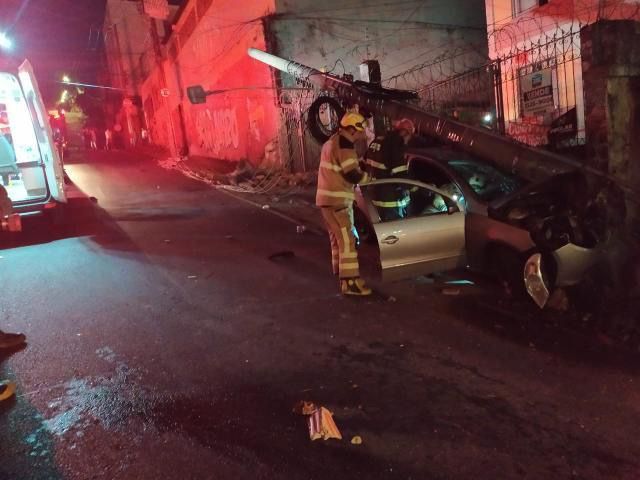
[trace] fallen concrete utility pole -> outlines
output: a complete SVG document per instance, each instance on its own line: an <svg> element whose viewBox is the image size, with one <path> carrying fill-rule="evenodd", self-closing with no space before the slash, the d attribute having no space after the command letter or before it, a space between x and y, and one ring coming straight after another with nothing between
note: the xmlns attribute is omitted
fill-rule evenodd
<svg viewBox="0 0 640 480"><path fill-rule="evenodd" d="M511 171L532 181L540 180L553 175L579 170L619 183L614 179L601 171L585 166L579 162L545 150L532 148L482 128L467 125L438 115L402 101L388 98L365 91L360 84L346 80L305 65L273 55L258 49L250 48L247 54L253 58L291 75L300 80L309 82L322 90L335 92L339 98L355 103L373 112L394 118L408 118L412 120L421 134L435 138L450 144L455 144L462 150L477 157L493 163L506 170Z"/></svg>

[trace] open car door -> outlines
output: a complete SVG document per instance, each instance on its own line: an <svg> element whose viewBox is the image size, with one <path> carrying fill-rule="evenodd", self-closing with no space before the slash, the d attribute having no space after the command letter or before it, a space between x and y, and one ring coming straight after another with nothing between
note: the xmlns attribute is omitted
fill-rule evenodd
<svg viewBox="0 0 640 480"><path fill-rule="evenodd" d="M465 216L462 205L445 193L432 186L409 179L385 179L376 181L360 187L364 200L369 211L379 247L383 281L394 280L456 269L465 266ZM388 202L390 190L395 193L401 207L391 207L394 202Z"/></svg>
<svg viewBox="0 0 640 480"><path fill-rule="evenodd" d="M31 116L45 170L46 179L52 199L61 202L66 202L66 197L64 189L64 174L63 167L53 140L53 135L49 124L47 111L44 105L31 64L25 60L19 68L19 78L27 103Z"/></svg>

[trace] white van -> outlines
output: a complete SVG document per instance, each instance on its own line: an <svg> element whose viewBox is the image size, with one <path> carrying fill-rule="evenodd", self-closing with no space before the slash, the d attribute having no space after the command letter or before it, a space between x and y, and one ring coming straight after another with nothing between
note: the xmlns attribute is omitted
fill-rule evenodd
<svg viewBox="0 0 640 480"><path fill-rule="evenodd" d="M21 216L38 214L61 209L57 207L66 202L63 166L54 143L47 113L31 65L25 60L16 72L0 71L0 184L6 191L13 207L13 211Z"/></svg>

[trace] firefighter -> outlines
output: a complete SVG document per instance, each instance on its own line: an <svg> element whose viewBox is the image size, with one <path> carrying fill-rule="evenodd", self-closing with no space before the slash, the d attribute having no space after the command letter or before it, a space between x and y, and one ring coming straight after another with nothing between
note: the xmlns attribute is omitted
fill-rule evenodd
<svg viewBox="0 0 640 480"><path fill-rule="evenodd" d="M406 149L414 137L415 129L414 123L407 119L403 119L395 123L394 128L384 137L379 137L371 143L366 160L369 171L376 179L403 178L408 178L408 169L405 156ZM383 221L390 221L405 218L410 201L410 191L398 185L378 185L375 189L373 204L377 207Z"/></svg>
<svg viewBox="0 0 640 480"><path fill-rule="evenodd" d="M320 209L328 231L331 243L333 272L339 276L342 295L354 295L365 296L373 293L360 277L354 230L354 220L353 203L355 198L354 191L355 185L367 181L370 177L361 170L354 144L363 139L365 118L358 113L348 112L341 118L339 130L322 147L318 178L316 204Z"/></svg>

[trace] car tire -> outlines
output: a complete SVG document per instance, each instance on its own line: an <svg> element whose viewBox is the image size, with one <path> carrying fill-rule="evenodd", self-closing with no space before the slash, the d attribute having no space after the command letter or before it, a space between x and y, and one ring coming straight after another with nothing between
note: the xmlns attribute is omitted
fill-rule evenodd
<svg viewBox="0 0 640 480"><path fill-rule="evenodd" d="M307 113L307 126L313 138L321 144L323 144L334 134L337 129L333 131L328 130L322 123L319 116L322 105L325 105L334 110L339 122L345 112L345 110L336 98L327 96L320 96L311 105Z"/></svg>

